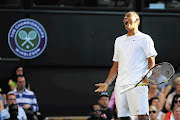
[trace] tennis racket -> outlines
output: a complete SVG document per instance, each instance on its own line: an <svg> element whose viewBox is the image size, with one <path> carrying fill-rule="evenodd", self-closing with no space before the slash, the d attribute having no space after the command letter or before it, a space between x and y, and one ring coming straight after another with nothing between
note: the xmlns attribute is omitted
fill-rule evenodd
<svg viewBox="0 0 180 120"><path fill-rule="evenodd" d="M160 63L151 68L147 73L139 82L128 87L121 91L120 90L120 94L121 94L134 88L138 86L149 85L158 85L164 83L168 81L172 78L175 73L173 66L169 63L167 62L163 62L161 63ZM140 83L145 79L147 80L146 83Z"/></svg>

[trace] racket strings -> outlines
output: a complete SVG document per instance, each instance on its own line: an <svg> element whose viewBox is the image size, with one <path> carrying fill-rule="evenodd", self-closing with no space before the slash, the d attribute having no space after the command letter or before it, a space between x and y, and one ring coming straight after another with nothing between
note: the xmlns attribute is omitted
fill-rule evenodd
<svg viewBox="0 0 180 120"><path fill-rule="evenodd" d="M147 76L146 78L148 82L148 84L156 85L160 84L164 82L172 77L174 73L174 69L172 65L168 63L164 62L164 63L158 65L149 71L146 76Z"/></svg>

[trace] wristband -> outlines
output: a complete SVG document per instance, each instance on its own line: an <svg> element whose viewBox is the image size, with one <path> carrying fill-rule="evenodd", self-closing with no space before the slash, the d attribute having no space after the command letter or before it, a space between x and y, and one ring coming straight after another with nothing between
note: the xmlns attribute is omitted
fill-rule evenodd
<svg viewBox="0 0 180 120"><path fill-rule="evenodd" d="M151 76L152 72L153 71L149 71L149 69L147 69L145 74L147 79L148 78Z"/></svg>
<svg viewBox="0 0 180 120"><path fill-rule="evenodd" d="M109 86L108 83L104 83L105 86L106 84L107 88Z"/></svg>
<svg viewBox="0 0 180 120"><path fill-rule="evenodd" d="M148 68L145 72L144 76L148 73L149 69Z"/></svg>

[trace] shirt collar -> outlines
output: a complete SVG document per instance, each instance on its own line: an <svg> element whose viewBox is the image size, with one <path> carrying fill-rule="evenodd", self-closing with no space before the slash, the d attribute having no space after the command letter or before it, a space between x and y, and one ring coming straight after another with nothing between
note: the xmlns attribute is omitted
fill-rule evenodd
<svg viewBox="0 0 180 120"><path fill-rule="evenodd" d="M27 94L28 91L25 87L24 92L26 92ZM14 92L17 92L17 88L16 89L15 87Z"/></svg>

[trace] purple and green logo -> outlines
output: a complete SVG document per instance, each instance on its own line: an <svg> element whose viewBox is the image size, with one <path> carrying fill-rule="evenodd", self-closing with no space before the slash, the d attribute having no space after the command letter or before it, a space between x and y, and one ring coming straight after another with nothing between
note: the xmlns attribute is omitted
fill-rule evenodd
<svg viewBox="0 0 180 120"><path fill-rule="evenodd" d="M10 47L13 52L13 53L22 58L27 59L31 59L36 57L40 55L44 50L46 46L47 42L47 35L45 30L43 26L38 22L32 19L22 19L14 23L9 32L8 37L8 43Z"/></svg>

